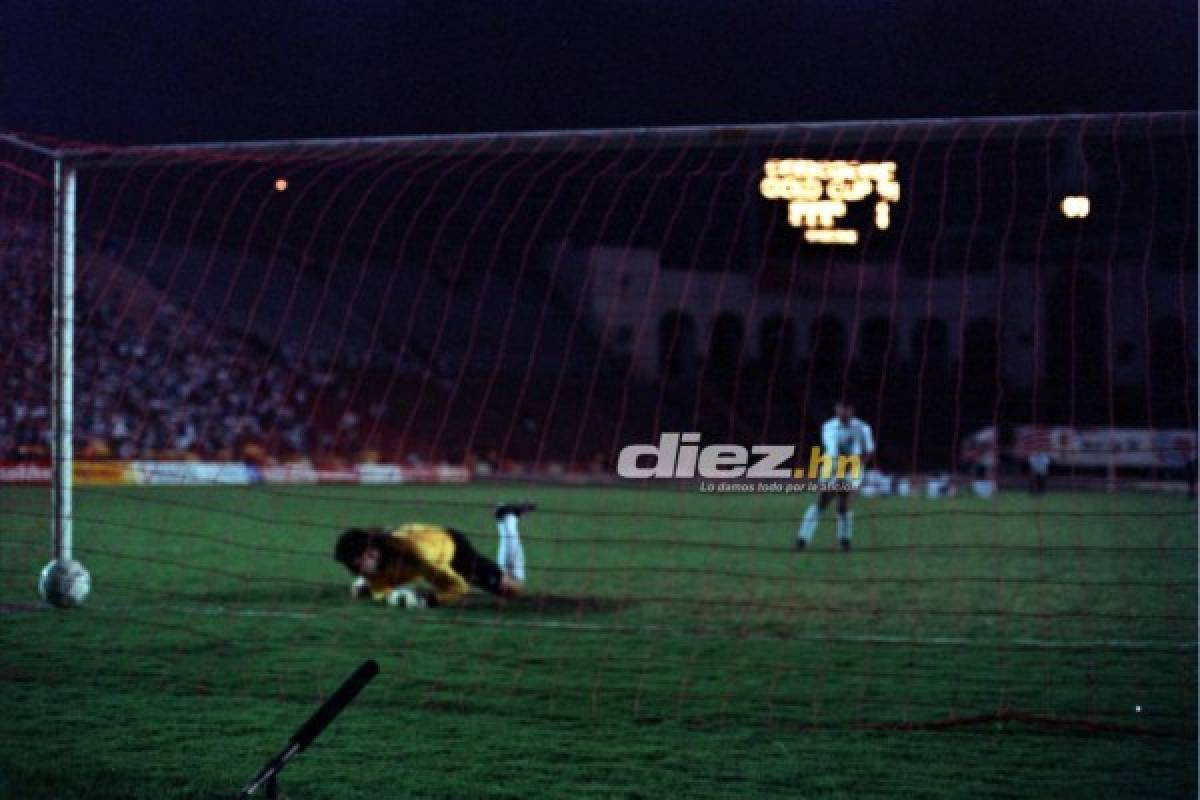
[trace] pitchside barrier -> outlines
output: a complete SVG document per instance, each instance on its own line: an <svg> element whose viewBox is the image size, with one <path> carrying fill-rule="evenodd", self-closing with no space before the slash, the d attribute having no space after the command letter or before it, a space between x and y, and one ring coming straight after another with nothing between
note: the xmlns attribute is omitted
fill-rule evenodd
<svg viewBox="0 0 1200 800"><path fill-rule="evenodd" d="M309 465L258 466L232 462L172 461L75 461L73 465L74 481L77 486L137 485L142 486L245 486L259 484L282 485L301 485L324 484L394 485L414 483L441 484L466 483L470 477L467 469L461 466L439 465L424 467L404 467L396 465L364 464L341 467L316 467ZM52 473L49 464L16 462L0 463L0 484L49 485Z"/></svg>
<svg viewBox="0 0 1200 800"><path fill-rule="evenodd" d="M323 467L301 464L262 466L234 462L118 461L74 461L73 470L74 485L82 487L133 485L138 486L167 486L342 485L463 484L472 481L572 486L601 486L642 489L656 485L645 481L627 481L611 475L562 469L537 472L517 468L501 473L490 470L475 471L456 465L409 466L374 464ZM1027 491L1028 478L1010 473L998 479L940 473L897 476L870 469L859 490L864 497L914 497L940 499L965 494L986 499L994 496L998 490ZM1195 488L1187 480L1122 478L1119 483L1099 475L1055 474L1051 489L1098 492L1127 491L1182 493ZM32 462L0 462L0 485L50 485L52 471L49 464ZM741 480L735 482L745 493L775 493L801 496L810 492L799 482ZM701 485L693 480L660 482L656 488L696 488ZM732 492L732 485L720 491Z"/></svg>

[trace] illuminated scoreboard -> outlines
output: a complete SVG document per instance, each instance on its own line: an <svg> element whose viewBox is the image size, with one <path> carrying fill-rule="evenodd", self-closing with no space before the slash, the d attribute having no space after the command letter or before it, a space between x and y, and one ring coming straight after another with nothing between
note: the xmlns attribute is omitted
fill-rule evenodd
<svg viewBox="0 0 1200 800"><path fill-rule="evenodd" d="M760 188L763 197L772 200L785 200L788 204L788 220L790 225L803 230L806 241L825 244L856 244L859 238L859 231L850 227L842 227L850 204L874 200L874 222L876 229L885 230L890 226L890 205L899 202L900 186L896 179L896 162L866 162L839 160L773 159L766 162Z"/></svg>

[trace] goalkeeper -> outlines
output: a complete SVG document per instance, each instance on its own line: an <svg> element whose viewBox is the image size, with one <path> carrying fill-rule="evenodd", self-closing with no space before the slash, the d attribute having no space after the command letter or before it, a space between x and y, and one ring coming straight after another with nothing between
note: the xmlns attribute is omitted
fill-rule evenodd
<svg viewBox="0 0 1200 800"><path fill-rule="evenodd" d="M509 568L507 572L477 551L463 533L452 528L424 523L408 523L396 528L347 529L338 537L333 557L357 576L351 587L352 597L370 598L406 608L420 608L459 604L473 586L500 597L513 597L521 591L524 574L524 559L505 558ZM520 516L537 508L530 502L497 506L495 514L503 554L521 550L517 523ZM417 591L407 585L421 580L429 587Z"/></svg>

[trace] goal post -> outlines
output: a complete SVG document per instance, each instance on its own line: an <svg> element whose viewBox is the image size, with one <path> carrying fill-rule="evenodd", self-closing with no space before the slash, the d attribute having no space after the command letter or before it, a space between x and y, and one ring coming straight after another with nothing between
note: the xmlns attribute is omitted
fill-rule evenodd
<svg viewBox="0 0 1200 800"><path fill-rule="evenodd" d="M72 557L73 422L74 380L76 229L76 201L77 175L75 167L62 159L56 159L54 166L54 193L55 199L53 279L53 385L52 450L53 556L55 560L69 561Z"/></svg>
<svg viewBox="0 0 1200 800"><path fill-rule="evenodd" d="M67 608L80 604L90 590L90 576L84 566L73 558L74 484L73 434L74 430L75 325L78 173L75 164L58 149L11 133L0 133L6 151L0 163L6 175L2 197L5 246L10 249L14 239L33 235L32 231L14 234L22 225L38 225L39 192L49 194L48 218L40 221L50 230L48 263L50 294L48 337L50 357L47 378L49 400L48 427L43 438L49 445L50 514L51 559L41 570L37 587L42 597L56 607ZM24 385L15 370L7 376L6 394L21 397L32 390ZM17 367L16 348L28 346L19 340L11 342L5 367ZM8 299L17 303L7 313L19 317L19 304L31 298L10 295ZM12 413L22 404L8 405L4 428L11 434ZM0 453L0 460L13 457L11 439Z"/></svg>
<svg viewBox="0 0 1200 800"><path fill-rule="evenodd" d="M53 162L54 212L52 250L52 289L53 303L51 319L52 357L51 421L50 426L51 452L52 560L44 566L39 576L38 589L43 599L58 608L73 608L83 603L90 591L91 578L85 566L73 558L74 487L74 431L75 311L77 236L77 170L68 160L56 156Z"/></svg>

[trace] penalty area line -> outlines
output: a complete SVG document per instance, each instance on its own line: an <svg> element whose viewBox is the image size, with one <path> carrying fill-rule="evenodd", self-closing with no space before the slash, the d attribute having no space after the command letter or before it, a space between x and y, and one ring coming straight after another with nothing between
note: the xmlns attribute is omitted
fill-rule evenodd
<svg viewBox="0 0 1200 800"><path fill-rule="evenodd" d="M319 618L325 614L316 612L284 611L248 608L231 608L219 605L209 606L195 606L167 605L158 607L159 609L179 613L204 616L232 616L258 618L279 618L309 620ZM146 611L128 606L128 610ZM114 609L118 607L106 607Z"/></svg>

